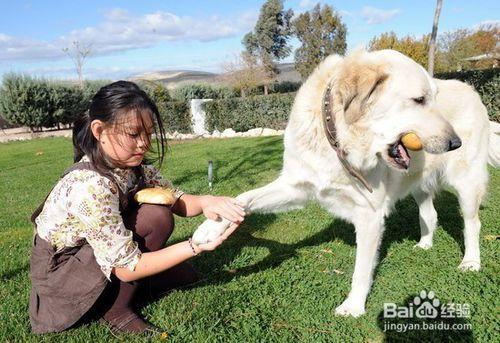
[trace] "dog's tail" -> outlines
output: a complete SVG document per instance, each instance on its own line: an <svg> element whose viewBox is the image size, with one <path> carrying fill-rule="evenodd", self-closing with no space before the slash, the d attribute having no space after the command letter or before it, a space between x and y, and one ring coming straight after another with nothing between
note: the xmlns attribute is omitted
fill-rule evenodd
<svg viewBox="0 0 500 343"><path fill-rule="evenodd" d="M490 121L489 144L488 159L488 163L495 167L500 167L500 123Z"/></svg>

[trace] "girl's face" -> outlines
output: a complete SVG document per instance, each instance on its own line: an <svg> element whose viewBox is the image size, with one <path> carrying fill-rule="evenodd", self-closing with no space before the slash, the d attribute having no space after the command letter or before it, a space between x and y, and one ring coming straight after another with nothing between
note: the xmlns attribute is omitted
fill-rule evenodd
<svg viewBox="0 0 500 343"><path fill-rule="evenodd" d="M152 117L149 112L142 113L138 116L134 111L126 115L115 124L111 126L102 126L101 133L98 138L101 149L110 160L119 167L134 167L141 164L145 154L149 150L151 143L151 138L154 128Z"/></svg>

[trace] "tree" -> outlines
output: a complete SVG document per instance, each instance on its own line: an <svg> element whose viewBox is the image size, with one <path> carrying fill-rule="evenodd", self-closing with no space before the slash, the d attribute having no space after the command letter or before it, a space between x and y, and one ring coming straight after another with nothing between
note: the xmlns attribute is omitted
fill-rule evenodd
<svg viewBox="0 0 500 343"><path fill-rule="evenodd" d="M293 22L293 26L294 32L302 45L295 51L295 68L301 75L305 79L324 58L333 53L344 55L347 47L346 40L347 29L340 16L335 12L331 6L325 4L322 9L319 3L311 11L300 14Z"/></svg>
<svg viewBox="0 0 500 343"><path fill-rule="evenodd" d="M500 44L497 43L500 41L500 26L493 24L485 24L480 26L476 32L472 33L470 38L476 42L476 47L479 53L500 53Z"/></svg>
<svg viewBox="0 0 500 343"><path fill-rule="evenodd" d="M430 40L429 42L428 65L428 71L431 77L433 76L434 70L434 64L436 45L436 37L437 35L439 18L442 5L442 0L437 0L437 4L434 18L433 27Z"/></svg>
<svg viewBox="0 0 500 343"><path fill-rule="evenodd" d="M92 51L91 44L85 44L78 41L74 41L71 48L67 47L62 49L64 53L68 55L74 62L78 77L78 81L80 88L83 88L84 84L83 71L83 67L86 60L90 55Z"/></svg>
<svg viewBox="0 0 500 343"><path fill-rule="evenodd" d="M443 33L439 40L440 49L442 52L441 58L443 63L446 67L446 71L455 71L465 69L469 69L471 63L463 59L476 55L475 54L474 42L468 38L471 32L467 29L459 29L457 30Z"/></svg>
<svg viewBox="0 0 500 343"><path fill-rule="evenodd" d="M290 55L291 49L287 42L291 33L291 18L294 12L290 9L286 11L283 8L283 0L267 0L261 8L258 20L253 31L245 35L242 42L245 46L246 52L260 60L265 69L266 75L266 80L275 80L279 71L277 67L276 62ZM269 81L264 84L264 94L268 94Z"/></svg>
<svg viewBox="0 0 500 343"><path fill-rule="evenodd" d="M31 132L40 131L42 127L51 127L55 124L53 116L51 115L54 111L54 103L51 98L51 92L48 81L31 77L27 75L9 73L4 75L2 86L0 90L0 110L5 116L10 123L29 127Z"/></svg>
<svg viewBox="0 0 500 343"><path fill-rule="evenodd" d="M421 39L417 39L411 36L406 36L399 39L394 31L387 33L383 33L379 36L374 38L369 42L368 49L371 51L385 49L392 49L400 52L411 58L424 67L427 68L428 60L428 49L429 35L424 35Z"/></svg>
<svg viewBox="0 0 500 343"><path fill-rule="evenodd" d="M88 107L88 103L83 95L83 90L77 86L66 82L63 83L59 82L53 82L46 85L50 95L49 104L50 104L47 115L50 119L51 117L53 122L60 130L60 124L68 125L73 123L77 115L85 111Z"/></svg>
<svg viewBox="0 0 500 343"><path fill-rule="evenodd" d="M454 31L444 32L437 37L438 42L435 56L434 67L434 71L439 73L473 68L486 68L491 67L492 61L487 59L472 61L468 58L480 55L490 55L493 57L500 52L500 47L498 43L500 40L500 25L481 25L477 30L463 29L458 29ZM409 36L400 38L393 32L389 32L373 38L368 45L369 50L392 49L399 51L413 59L427 69L429 58L429 50L427 49L430 36L426 34L419 39Z"/></svg>
<svg viewBox="0 0 500 343"><path fill-rule="evenodd" d="M485 68L491 66L491 62L487 60L473 62L467 59L474 56L489 54L496 54L500 53L500 49L498 45L500 38L500 27L497 25L483 25L474 31L467 29L460 29L453 31L444 33L440 36L439 41L440 51L442 63L446 66L445 71L453 71L473 68Z"/></svg>
<svg viewBox="0 0 500 343"><path fill-rule="evenodd" d="M225 82L229 83L233 88L240 91L241 97L245 97L249 91L263 84L268 84L271 82L268 78L264 67L255 56L251 55L247 52L243 52L231 61L224 62L222 67L224 71L222 78Z"/></svg>

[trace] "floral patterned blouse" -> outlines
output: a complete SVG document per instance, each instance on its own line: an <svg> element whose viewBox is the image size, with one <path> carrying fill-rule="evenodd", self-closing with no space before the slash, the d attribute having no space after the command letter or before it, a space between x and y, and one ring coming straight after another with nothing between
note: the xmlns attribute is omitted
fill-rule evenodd
<svg viewBox="0 0 500 343"><path fill-rule="evenodd" d="M35 220L38 235L51 244L58 252L66 247L78 246L88 242L93 249L96 260L105 276L109 279L113 267L127 268L133 271L138 263L141 253L131 231L125 227L119 209L119 194L114 183L107 178L92 170L74 170L67 174L58 182L49 195L40 214ZM121 190L125 193L132 188L137 181L135 173L130 169L115 168L112 172ZM155 186L174 188L168 180L164 179L156 168L150 165L143 165L146 187ZM176 200L184 193L176 190ZM84 156L81 162L89 162L88 156Z"/></svg>

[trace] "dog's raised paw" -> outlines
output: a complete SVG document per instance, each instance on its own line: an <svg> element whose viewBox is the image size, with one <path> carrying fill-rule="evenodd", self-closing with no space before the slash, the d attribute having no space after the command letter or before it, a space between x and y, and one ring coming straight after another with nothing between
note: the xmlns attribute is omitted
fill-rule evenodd
<svg viewBox="0 0 500 343"><path fill-rule="evenodd" d="M343 317L351 316L356 318L364 314L365 310L364 306L355 305L351 303L350 303L347 298L342 304L335 309L335 314L338 316L345 316Z"/></svg>
<svg viewBox="0 0 500 343"><path fill-rule="evenodd" d="M480 262L478 261L469 260L467 261L462 261L458 268L463 271L479 271L480 269Z"/></svg>
<svg viewBox="0 0 500 343"><path fill-rule="evenodd" d="M230 224L230 222L226 220L216 221L208 219L201 224L193 234L192 239L195 244L203 244L208 243L213 241L223 234Z"/></svg>

